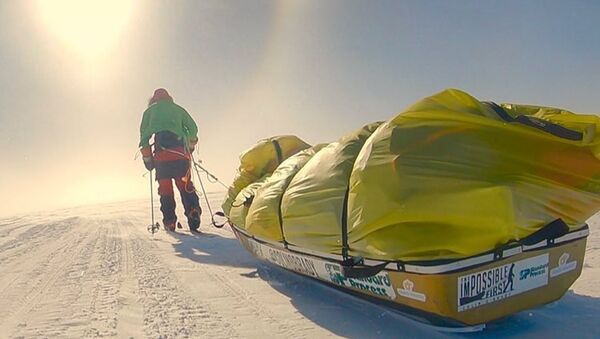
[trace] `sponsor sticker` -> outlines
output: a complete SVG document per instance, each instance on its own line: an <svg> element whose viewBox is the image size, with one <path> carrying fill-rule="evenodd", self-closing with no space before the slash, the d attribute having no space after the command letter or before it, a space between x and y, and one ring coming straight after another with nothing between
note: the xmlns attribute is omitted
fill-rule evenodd
<svg viewBox="0 0 600 339"><path fill-rule="evenodd" d="M340 264L332 263L314 258L310 258L267 246L249 239L247 248L257 256L284 268L326 281L331 282L337 285L348 288L353 288L388 298L392 300L397 297L389 277L388 272L382 271L374 276L366 278L348 278L343 276Z"/></svg>
<svg viewBox="0 0 600 339"><path fill-rule="evenodd" d="M479 306L497 301L543 286L547 285L548 281L549 261L549 254L545 254L477 272L458 277L458 312L475 308Z"/></svg>
<svg viewBox="0 0 600 339"><path fill-rule="evenodd" d="M408 279L405 279L402 284L402 288L398 288L397 290L398 294L404 297L412 299L423 302L426 302L426 295L422 293L414 291L414 282Z"/></svg>
<svg viewBox="0 0 600 339"><path fill-rule="evenodd" d="M574 261L568 262L570 255L569 253L563 253L560 257L559 259L558 266L550 270L550 277L553 278L573 270L577 267L577 261Z"/></svg>
<svg viewBox="0 0 600 339"><path fill-rule="evenodd" d="M307 275L317 278L319 276L317 272L316 266L314 260L284 251L270 247L264 246L262 250L263 256L266 260L288 269Z"/></svg>
<svg viewBox="0 0 600 339"><path fill-rule="evenodd" d="M316 278L324 274L319 274L317 271L319 265L322 265L318 261L268 246L263 245L257 242L242 237L246 242L248 250L258 257L271 262L279 266L307 275L311 276Z"/></svg>
<svg viewBox="0 0 600 339"><path fill-rule="evenodd" d="M330 281L340 286L353 288L357 289L388 298L392 300L396 298L396 296L387 271L380 271L377 275L365 278L349 278L343 276L340 265L329 263L324 263L327 274L327 277L322 277L326 280Z"/></svg>

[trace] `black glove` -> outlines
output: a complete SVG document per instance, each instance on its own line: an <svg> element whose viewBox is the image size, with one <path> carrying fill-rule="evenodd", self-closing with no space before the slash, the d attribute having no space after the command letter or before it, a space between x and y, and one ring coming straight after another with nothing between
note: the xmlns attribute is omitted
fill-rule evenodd
<svg viewBox="0 0 600 339"><path fill-rule="evenodd" d="M148 171L152 171L154 168L154 166L153 157L151 156L147 157L143 157L144 166L145 166Z"/></svg>

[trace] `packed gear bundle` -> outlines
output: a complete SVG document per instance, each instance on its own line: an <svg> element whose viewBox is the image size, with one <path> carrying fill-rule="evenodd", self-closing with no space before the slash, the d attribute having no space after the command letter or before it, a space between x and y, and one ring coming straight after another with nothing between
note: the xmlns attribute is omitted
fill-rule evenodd
<svg viewBox="0 0 600 339"><path fill-rule="evenodd" d="M450 89L419 101L388 121L370 124L330 144L311 147L299 138L288 136L267 139L242 154L240 168L222 207L241 243L253 254L285 268L412 312L451 326L477 325L560 298L581 273L588 229L585 221L600 209L600 120L597 116L576 114L556 108L483 102L462 91Z"/></svg>

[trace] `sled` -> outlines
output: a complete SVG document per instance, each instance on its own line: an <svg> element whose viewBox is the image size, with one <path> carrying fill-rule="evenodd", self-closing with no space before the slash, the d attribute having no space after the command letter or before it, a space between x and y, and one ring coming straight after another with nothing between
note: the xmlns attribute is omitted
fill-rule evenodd
<svg viewBox="0 0 600 339"><path fill-rule="evenodd" d="M381 302L433 324L458 328L479 325L560 299L581 273L588 229L585 222L600 209L600 119L594 115L577 114L558 108L481 101L460 90L449 89L419 101L387 121L368 124L330 143L311 146L293 136L276 136L261 141L240 156L240 167L223 204L224 213L242 244L254 255L282 267L352 293Z"/></svg>
<svg viewBox="0 0 600 339"><path fill-rule="evenodd" d="M489 322L560 299L581 274L587 238L589 231L587 225L563 235L547 238L531 245L519 244L507 245L493 251L460 260L452 260L421 262L382 261L357 258L350 262L340 256L312 251L259 238L232 224L232 228L240 243L253 255L285 269L320 281L364 298L385 304L417 321L447 330L479 330Z"/></svg>

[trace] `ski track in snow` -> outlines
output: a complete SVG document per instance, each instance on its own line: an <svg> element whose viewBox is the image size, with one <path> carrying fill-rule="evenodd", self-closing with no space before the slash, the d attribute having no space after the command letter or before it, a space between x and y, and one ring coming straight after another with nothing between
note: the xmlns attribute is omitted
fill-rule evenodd
<svg viewBox="0 0 600 339"><path fill-rule="evenodd" d="M150 222L147 201L128 202L76 208L0 219L0 338L96 338L100 337L143 338L256 338L268 336L280 338L348 337L352 338L393 337L411 338L466 337L554 338L559 337L600 338L600 226L600 215L590 219L590 234L583 274L566 296L559 301L494 322L483 332L472 334L455 334L441 333L404 318L390 309L370 303L256 259L246 252L227 228L217 229L208 226L209 218L205 215L201 228L209 236L194 236L182 229L180 234L168 234L162 230L152 236L145 228ZM213 206L217 206L222 194L210 194ZM157 204L155 214L160 215Z"/></svg>

